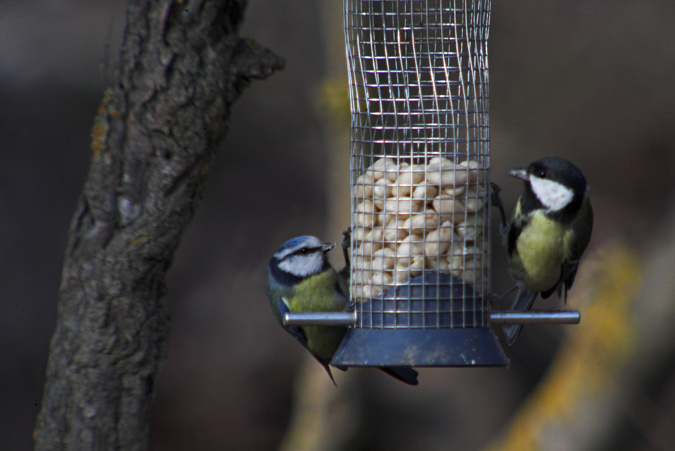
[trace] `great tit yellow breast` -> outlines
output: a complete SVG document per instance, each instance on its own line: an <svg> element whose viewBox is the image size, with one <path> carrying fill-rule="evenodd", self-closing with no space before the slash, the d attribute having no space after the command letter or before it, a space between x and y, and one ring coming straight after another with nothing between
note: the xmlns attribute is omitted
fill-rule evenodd
<svg viewBox="0 0 675 451"><path fill-rule="evenodd" d="M532 212L528 222L521 231L518 237L513 251L511 255L510 269L511 275L515 280L519 281L522 287L533 292L539 292L548 290L555 286L560 279L563 261L566 257L566 251L572 232L566 227L560 223L547 217L541 209Z"/></svg>

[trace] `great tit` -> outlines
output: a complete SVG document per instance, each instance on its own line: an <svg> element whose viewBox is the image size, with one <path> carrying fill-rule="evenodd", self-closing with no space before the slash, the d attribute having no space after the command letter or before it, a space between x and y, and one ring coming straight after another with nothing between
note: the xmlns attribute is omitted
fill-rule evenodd
<svg viewBox="0 0 675 451"><path fill-rule="evenodd" d="M346 332L346 328L335 326L284 326L282 318L286 312L333 312L345 310L349 303L348 289L344 280L334 269L328 261L326 255L335 245L331 243L324 243L314 236L301 236L292 239L283 244L270 260L268 268L268 294L271 307L279 323L309 351L324 367L331 379L335 384L329 365ZM381 370L410 385L417 385L417 371L408 367L382 367Z"/></svg>
<svg viewBox="0 0 675 451"><path fill-rule="evenodd" d="M510 175L524 181L525 189L517 203L505 234L510 274L519 290L511 310L521 311L530 310L537 294L546 299L555 291L566 300L568 290L572 287L580 259L590 240L593 223L593 214L589 198L589 187L583 174L576 166L567 160L556 157L545 157L531 163L527 168L511 170ZM503 328L508 345L514 344L522 325L507 325Z"/></svg>

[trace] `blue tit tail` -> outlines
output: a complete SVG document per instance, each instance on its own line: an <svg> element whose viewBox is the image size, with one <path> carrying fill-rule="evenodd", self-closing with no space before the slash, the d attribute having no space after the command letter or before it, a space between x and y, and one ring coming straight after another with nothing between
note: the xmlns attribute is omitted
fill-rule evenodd
<svg viewBox="0 0 675 451"><path fill-rule="evenodd" d="M323 366L329 376L335 387L337 387L337 385L331 370L328 362L311 352L310 352L313 357ZM335 367L343 371L346 371L346 369L342 367Z"/></svg>
<svg viewBox="0 0 675 451"><path fill-rule="evenodd" d="M384 367L380 368L381 370L400 381L413 386L418 385L418 379L417 381L418 372L410 367L400 366L395 367Z"/></svg>
<svg viewBox="0 0 675 451"><path fill-rule="evenodd" d="M333 375L332 374L330 367L329 368L328 364L323 364L324 367L331 380L335 387L337 387L337 385Z"/></svg>
<svg viewBox="0 0 675 451"><path fill-rule="evenodd" d="M535 299L536 299L538 293L522 289L519 289L514 302L511 308L514 311L527 311L531 309ZM523 325L519 324L509 324L502 327L508 345L512 346L515 342Z"/></svg>

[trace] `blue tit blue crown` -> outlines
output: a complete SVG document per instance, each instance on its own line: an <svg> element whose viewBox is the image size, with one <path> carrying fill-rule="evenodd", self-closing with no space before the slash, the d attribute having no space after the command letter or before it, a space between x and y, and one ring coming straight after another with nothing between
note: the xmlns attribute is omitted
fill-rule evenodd
<svg viewBox="0 0 675 451"><path fill-rule="evenodd" d="M329 243L325 243L313 236L306 235L294 238L284 243L277 251L270 260L269 265L270 280L284 286L292 286L313 275L319 274L331 267L326 257L326 253L334 247L334 244Z"/></svg>

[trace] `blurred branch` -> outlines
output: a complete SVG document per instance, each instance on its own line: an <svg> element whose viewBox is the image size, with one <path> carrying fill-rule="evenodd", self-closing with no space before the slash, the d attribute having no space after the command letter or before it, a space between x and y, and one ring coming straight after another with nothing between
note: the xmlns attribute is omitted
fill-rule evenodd
<svg viewBox="0 0 675 451"><path fill-rule="evenodd" d="M653 245L640 257L636 250L621 244L607 245L584 263L578 282L578 287L589 287L583 294L571 300L571 304L582 304L582 323L569 330L570 338L563 346L546 377L518 413L503 437L488 448L496 450L523 450L556 449L560 450L607 449L622 447L623 426L627 423L640 432L649 449L670 449L674 438L671 428L659 427L670 420L662 414L673 406L660 407L646 394L652 389L654 378L669 380L671 376L660 374L674 356L675 329L671 326L675 320L675 272L675 243L672 239L672 232L675 228L675 209L671 209L671 216L660 233L655 233Z"/></svg>
<svg viewBox="0 0 675 451"><path fill-rule="evenodd" d="M92 155L89 171L70 229L60 286L57 325L51 342L44 395L35 430L35 449L147 449L148 420L155 376L166 354L170 328L170 312L165 298L166 290L165 277L181 237L193 216L218 142L224 137L232 104L252 79L263 79L284 66L283 60L257 44L240 38L237 33L244 14L245 1L203 1L186 2L131 0L128 5L127 22L115 86L106 92L92 130Z"/></svg>
<svg viewBox="0 0 675 451"><path fill-rule="evenodd" d="M354 386L357 381L347 372L332 370L338 386L334 386L323 369L314 359L306 358L301 372L298 376L295 384L293 413L290 425L279 448L280 451L336 451L346 449L358 430L359 418L361 412L358 397Z"/></svg>
<svg viewBox="0 0 675 451"><path fill-rule="evenodd" d="M324 37L326 75L319 85L314 87L317 101L316 108L322 120L321 126L328 164L327 184L329 185L327 202L329 206L325 235L327 240L341 242L341 233L350 225L349 172L349 93L347 89L346 69L342 23L342 2L322 1L320 18ZM333 387L322 368L312 358L306 358L303 368L296 381L293 399L293 416L280 447L280 451L329 451L346 449L358 431L359 417L361 412L355 386L354 372L333 371L338 387ZM344 266L340 252L336 252L333 263L336 268Z"/></svg>

